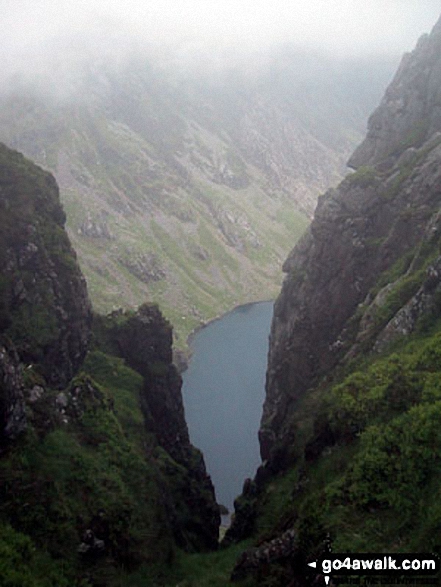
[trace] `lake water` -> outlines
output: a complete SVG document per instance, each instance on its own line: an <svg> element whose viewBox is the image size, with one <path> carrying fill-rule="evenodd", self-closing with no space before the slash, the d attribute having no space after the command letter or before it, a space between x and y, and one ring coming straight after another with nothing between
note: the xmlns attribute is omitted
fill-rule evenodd
<svg viewBox="0 0 441 587"><path fill-rule="evenodd" d="M211 323L196 334L191 344L193 355L188 368L183 374L183 395L186 417L192 443L203 451L207 468L215 486L218 501L232 511L234 499L240 494L245 478L253 477L260 462L259 448L257 435L262 414L268 346L268 340L273 309L273 302L262 302L240 307Z"/></svg>

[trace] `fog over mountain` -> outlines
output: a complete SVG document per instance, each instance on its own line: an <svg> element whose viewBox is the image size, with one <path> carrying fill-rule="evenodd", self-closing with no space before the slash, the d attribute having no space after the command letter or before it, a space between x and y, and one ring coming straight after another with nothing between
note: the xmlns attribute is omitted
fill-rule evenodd
<svg viewBox="0 0 441 587"><path fill-rule="evenodd" d="M326 52L343 57L378 54L400 55L414 45L419 36L430 29L438 14L440 4L434 0L371 0L368 4L362 0L298 0L294 2L279 0L269 3L262 0L236 2L229 0L213 3L200 0L156 0L146 3L136 0L120 3L98 0L74 2L45 0L37 2L3 0L1 30L2 39L0 71L3 77L19 72L32 76L48 67L66 69L85 57L121 59L132 51L148 50L155 59L165 64L178 62L198 68L209 63L210 67L240 64L253 68L269 49L286 44L305 51Z"/></svg>
<svg viewBox="0 0 441 587"><path fill-rule="evenodd" d="M415 0L188 1L85 1L0 0L0 489L0 587L315 587L338 584L340 570L364 574L383 558L410 557L412 570L436 569L435 558L441 551L441 22L436 2ZM242 365L267 375L259 437L261 464L234 502L235 514L219 549L219 518L235 494L226 467L219 476L228 491L216 493L201 452L192 445L193 431L187 427L179 370L187 359L189 338L211 351L203 361L219 387L202 378L202 394L217 401L210 407L197 398L196 427L222 414L239 431L253 432L251 400L261 409L257 381L248 383ZM216 317L252 313L276 297L268 349L255 346L268 330L240 325L231 338L209 343L198 330ZM236 435L213 421L207 435L222 449L221 462L241 460L227 442ZM243 477L256 467L260 458L245 457ZM222 346L233 353L221 367ZM331 552L337 565L319 565ZM396 579L408 584L404 563Z"/></svg>
<svg viewBox="0 0 441 587"><path fill-rule="evenodd" d="M383 1L316 0L291 2L204 2L192 0L117 3L99 0L72 3L45 1L2 2L0 65L0 140L55 173L67 217L67 228L85 274L95 308L105 312L121 305L135 307L147 299L158 302L174 325L179 345L196 326L241 303L274 297L280 287L282 262L313 215L317 197L345 175L347 158L363 135L369 114L378 103L405 49L410 50L421 33L430 30L438 9L435 2Z"/></svg>

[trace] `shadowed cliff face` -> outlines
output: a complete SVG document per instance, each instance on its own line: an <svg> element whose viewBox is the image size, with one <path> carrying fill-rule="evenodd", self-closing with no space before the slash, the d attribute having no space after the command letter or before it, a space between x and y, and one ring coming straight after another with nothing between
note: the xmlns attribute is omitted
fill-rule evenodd
<svg viewBox="0 0 441 587"><path fill-rule="evenodd" d="M0 145L0 327L5 334L12 338L22 360L28 363L38 363L43 375L51 385L62 387L70 380L81 364L85 355L90 331L91 311L85 281L76 262L76 256L64 230L65 216L59 201L58 189L53 176L34 165L20 154Z"/></svg>
<svg viewBox="0 0 441 587"><path fill-rule="evenodd" d="M65 219L54 178L18 153L0 145L0 543L0 566L7 582L17 566L22 570L12 584L25 584L26 562L15 564L27 556L14 544L5 552L1 536L7 532L28 542L37 559L46 552L49 578L40 580L39 571L31 560L29 568L36 585L60 586L82 584L85 576L95 585L117 585L123 568L127 573L143 564L164 574L177 546L189 551L217 549L220 517L211 481L200 452L190 444L183 409L180 377L172 362L172 328L155 305L145 305L135 312L116 312L108 317L97 317L92 339L92 316L85 283L64 228ZM63 560L63 568L58 569L57 560Z"/></svg>
<svg viewBox="0 0 441 587"><path fill-rule="evenodd" d="M0 344L0 448L17 437L25 428L26 424L24 395L23 390L24 386L21 373L19 358L10 340L2 337Z"/></svg>
<svg viewBox="0 0 441 587"><path fill-rule="evenodd" d="M153 449L153 458L168 482L168 487L164 487L174 534L179 546L188 549L213 549L217 547L220 520L219 509L216 503L211 479L206 471L203 455L190 442L181 393L182 380L172 361L172 326L164 318L156 305L143 304L136 312L115 312L106 317L95 317L95 333L100 346L109 352L125 359L126 363L144 377L140 400L147 431L155 437L154 444L162 450Z"/></svg>
<svg viewBox="0 0 441 587"><path fill-rule="evenodd" d="M20 154L0 144L0 329L2 336L0 359L0 399L2 419L0 434L5 441L15 438L23 429L25 424L22 373L24 365L37 364L39 372L51 386L61 388L67 384L79 368L84 358L90 333L91 311L85 281L76 262L76 257L64 229L65 217L59 201L58 189L53 177L27 160Z"/></svg>
<svg viewBox="0 0 441 587"><path fill-rule="evenodd" d="M260 433L262 459L269 459L272 451L289 434L292 411L299 397L344 358L379 346L379 341L390 341L400 334L411 332L422 310L421 301L414 300L414 314L410 308L403 314L404 305L412 303L412 296L436 289L439 281L437 261L439 230L439 205L441 201L441 119L439 100L441 93L441 20L430 35L421 39L413 53L406 55L380 106L370 119L367 138L356 151L349 164L359 169L343 181L337 189L329 191L320 198L312 225L283 265L287 276L275 307L271 333L266 397ZM378 308L385 306L388 293L393 289L392 278L374 291L380 276L392 267L407 254L407 265L400 276L414 279L414 289L409 288L385 323L372 318ZM394 325L387 323L402 310L402 315ZM417 284L415 272L422 271Z"/></svg>

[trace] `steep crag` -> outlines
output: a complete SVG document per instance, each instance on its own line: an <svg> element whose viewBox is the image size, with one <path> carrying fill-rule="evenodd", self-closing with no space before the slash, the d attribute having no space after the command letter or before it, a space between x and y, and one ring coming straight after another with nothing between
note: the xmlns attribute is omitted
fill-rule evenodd
<svg viewBox="0 0 441 587"><path fill-rule="evenodd" d="M65 216L60 204L58 188L53 177L19 155L0 145L0 276L0 319L2 331L13 340L23 361L30 363L37 362L43 374L52 385L62 387L70 380L81 364L84 358L90 333L91 309L84 279L76 262L76 258L64 229Z"/></svg>
<svg viewBox="0 0 441 587"><path fill-rule="evenodd" d="M140 399L147 430L156 437L152 449L152 454L160 468L169 480L169 504L176 539L181 546L188 549L201 548L213 549L217 547L220 518L219 509L214 499L214 489L206 470L202 455L190 442L181 393L182 380L173 364L172 349L172 328L155 305L144 304L135 312L116 312L105 317L96 317L95 331L101 347L124 359L129 366L143 376L143 383ZM160 458L164 451L168 458ZM157 446L164 450L158 452Z"/></svg>
<svg viewBox="0 0 441 587"><path fill-rule="evenodd" d="M65 587L73 585L119 586L121 577L139 570L162 585L175 560L178 548L188 551L216 549L220 517L211 480L207 474L201 453L190 444L182 405L181 380L172 362L172 329L155 305L144 305L137 311L93 318L86 286L64 228L65 219L54 178L18 153L0 145L0 565L3 583L12 587Z"/></svg>
<svg viewBox="0 0 441 587"><path fill-rule="evenodd" d="M269 458L272 448L287 432L286 426L297 399L346 356L355 341L364 338L369 308L384 303L386 296L373 298L372 291L382 273L390 269L407 254L409 273L413 273L427 261L427 249L435 255L439 230L439 208L441 184L441 121L438 104L441 93L441 78L438 74L441 67L441 27L438 23L430 37L424 37L412 54L405 56L399 70L379 107L370 119L368 137L356 151L349 163L358 170L343 181L337 189L329 191L320 198L312 225L283 265L287 276L275 307L271 336L266 399L260 434L263 460ZM375 346L375 337L382 337L378 330L370 336L370 346ZM436 269L430 271L435 280ZM353 314L358 310L356 321Z"/></svg>
<svg viewBox="0 0 441 587"><path fill-rule="evenodd" d="M305 564L329 552L440 552L439 530L441 519L439 507L441 448L439 421L441 410L441 109L441 19L430 34L422 38L414 51L405 57L383 100L370 119L367 137L349 161L355 171L320 198L312 224L285 262L286 277L275 307L270 339L265 405L259 434L263 461L253 481L248 480L235 504L236 516L226 538L226 544L252 537L255 545L239 558L231 578L241 580L246 576L250 584L298 587L324 584L324 578ZM289 556L282 560L286 549L276 548L289 535Z"/></svg>

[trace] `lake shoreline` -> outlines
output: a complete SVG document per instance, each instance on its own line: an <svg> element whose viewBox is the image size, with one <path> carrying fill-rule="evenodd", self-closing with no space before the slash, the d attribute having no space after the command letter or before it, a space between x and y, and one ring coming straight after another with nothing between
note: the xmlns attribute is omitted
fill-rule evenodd
<svg viewBox="0 0 441 587"><path fill-rule="evenodd" d="M193 355L188 369L183 373L183 401L191 442L203 452L206 465L215 487L218 502L224 504L230 512L234 511L234 499L241 493L244 479L253 476L261 463L258 433L265 394L265 376L267 365L268 342L273 311L274 299L238 305L234 309L211 321L194 332L191 340Z"/></svg>
<svg viewBox="0 0 441 587"><path fill-rule="evenodd" d="M247 308L256 305L264 303L275 302L275 299L270 298L256 301L247 302L233 307L232 309L209 320L198 325L190 334L187 338L186 344L188 349L188 353L180 353L175 359L175 363L178 370L181 375L188 369L190 360L191 360L193 352L191 346L195 336L201 332L204 329L228 315L238 310Z"/></svg>

